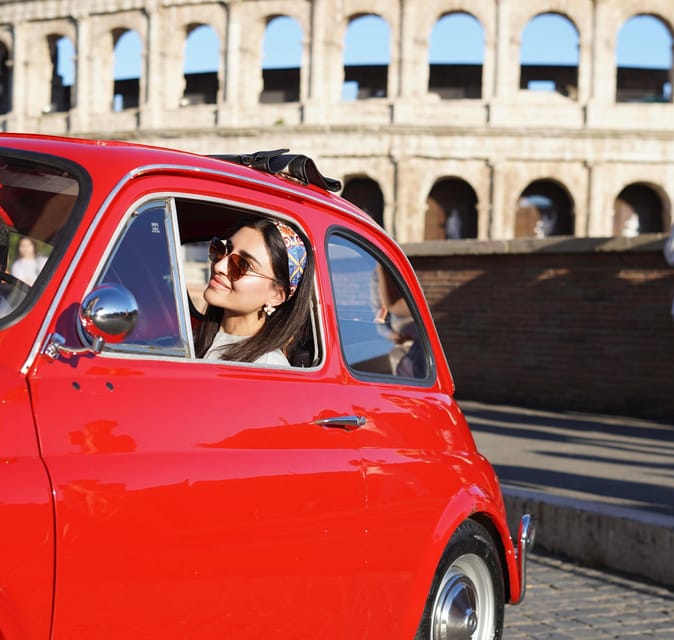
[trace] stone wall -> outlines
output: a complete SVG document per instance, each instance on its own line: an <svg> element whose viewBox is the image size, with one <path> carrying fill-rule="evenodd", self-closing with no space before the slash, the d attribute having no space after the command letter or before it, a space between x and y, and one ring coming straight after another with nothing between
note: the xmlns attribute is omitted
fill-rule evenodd
<svg viewBox="0 0 674 640"><path fill-rule="evenodd" d="M657 197L657 231L669 228L674 187L674 104L670 102L619 102L617 94L616 42L623 24L637 13L656 16L669 30L674 23L674 4L669 0L641 0L638 5L622 0L426 0L311 0L91 0L0 0L0 75L4 113L0 113L0 130L125 139L207 153L242 153L264 148L287 147L314 157L324 173L343 180L366 177L378 185L384 200L382 216L386 228L401 242L421 241L443 226L436 221L428 225L430 190L445 180L458 180L473 193L478 239L507 239L519 235L518 203L527 186L539 180L559 187L570 201L574 235L581 237L613 235L618 196L628 185L643 185ZM443 16L458 12L469 12L481 25L484 51L478 97L447 99L429 88L429 42L433 27ZM576 78L573 92L535 92L521 87L525 72L519 63L524 28L542 12L557 13L569 20L578 33L578 66L564 73ZM386 95L348 102L343 100L345 34L352 20L363 14L377 14L387 23L391 36ZM262 45L267 23L280 14L294 19L302 30L302 56L296 100L271 103L263 95ZM193 104L183 72L185 41L200 24L212 27L219 41L220 55L211 88L212 103ZM113 47L126 31L134 31L142 42L142 69L134 99L114 110ZM57 39L67 37L75 47L76 82L68 89L67 105L53 103L50 92L60 80L50 71Z"/></svg>
<svg viewBox="0 0 674 640"><path fill-rule="evenodd" d="M663 260L663 235L655 234L633 239L552 239L500 242L463 241L413 244L404 246L419 277L432 310L456 384L458 398L534 407L585 411L661 419L674 422L674 322L670 312L674 291L674 270Z"/></svg>

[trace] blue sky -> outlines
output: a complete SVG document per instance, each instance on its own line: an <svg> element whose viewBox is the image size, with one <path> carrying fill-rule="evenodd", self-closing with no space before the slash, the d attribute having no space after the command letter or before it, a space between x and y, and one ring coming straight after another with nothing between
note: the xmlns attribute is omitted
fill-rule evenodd
<svg viewBox="0 0 674 640"><path fill-rule="evenodd" d="M578 64L578 35L572 23L558 15L544 14L531 21L522 34L521 62L529 64ZM617 58L618 66L665 68L672 68L672 36L662 22L650 16L636 16L624 25L618 37ZM466 14L453 14L452 19L439 20L430 36L429 62L481 63L483 55L482 28L476 19ZM365 16L352 22L345 38L344 64L387 64L390 57L390 38L389 27L382 19L375 16ZM297 67L301 58L302 33L298 24L290 18L277 18L268 26L263 48L263 68ZM220 46L212 29L202 27L186 42L185 73L214 71ZM114 74L116 79L140 77L141 48L140 37L130 32L123 37L118 48ZM72 84L73 70L71 45L65 45L63 52L59 57L61 74L67 84Z"/></svg>

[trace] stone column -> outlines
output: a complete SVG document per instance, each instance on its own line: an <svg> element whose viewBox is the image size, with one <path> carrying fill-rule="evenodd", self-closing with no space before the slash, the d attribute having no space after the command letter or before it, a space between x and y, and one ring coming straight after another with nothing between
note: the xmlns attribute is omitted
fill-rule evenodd
<svg viewBox="0 0 674 640"><path fill-rule="evenodd" d="M224 61L225 72L224 85L224 94L227 102L219 108L218 122L231 126L237 123L241 100L240 81L242 58L240 54L242 34L242 17L243 7L240 0L232 0L228 6L225 34L226 42Z"/></svg>
<svg viewBox="0 0 674 640"><path fill-rule="evenodd" d="M395 187L396 201L392 216L393 223L390 229L399 243L424 241L425 228L426 198L429 190L423 188L424 180L424 174L428 169L428 164L420 163L418 158L409 157L399 148L391 152L390 157L395 166L396 183Z"/></svg>
<svg viewBox="0 0 674 640"><path fill-rule="evenodd" d="M16 51L14 80L15 84L15 108L22 118L29 117L40 117L45 109L49 108L51 100L51 87L52 65L47 38L40 29L29 23L23 22L16 24Z"/></svg>
<svg viewBox="0 0 674 640"><path fill-rule="evenodd" d="M596 16L593 7L589 18L585 23L588 28L581 30L579 37L578 81L578 87L577 102L581 107L587 104L591 100L594 68L593 59L594 53L593 49L594 43L592 35L596 29L595 20Z"/></svg>
<svg viewBox="0 0 674 640"><path fill-rule="evenodd" d="M76 35L75 47L76 53L76 73L74 89L74 99L75 105L71 112L72 129L77 132L86 132L90 126L91 101L92 93L91 60L89 53L91 45L91 25L88 13L83 12L74 15Z"/></svg>
<svg viewBox="0 0 674 640"><path fill-rule="evenodd" d="M242 2L232 7L232 18L239 31L239 39L236 48L239 53L238 68L238 95L237 102L241 108L246 109L257 108L263 87L262 70L262 45L265 33L265 25L257 18L257 14L252 11L247 11L246 3Z"/></svg>
<svg viewBox="0 0 674 640"><path fill-rule="evenodd" d="M399 43L399 57L398 72L400 77L399 88L399 96L390 96L408 100L419 99L427 94L429 72L428 53L428 41L423 37L419 37L419 23L417 19L419 15L419 9L414 0L408 0L402 3L402 12L400 16L401 25Z"/></svg>
<svg viewBox="0 0 674 640"><path fill-rule="evenodd" d="M593 201L592 202L594 187L594 163L590 162L584 162L583 166L586 173L586 186L584 202L580 203L575 203L575 220L574 235L577 237L586 237L590 235L590 229Z"/></svg>
<svg viewBox="0 0 674 640"><path fill-rule="evenodd" d="M477 204L477 238L480 240L487 240L491 238L492 228L494 201L493 203L494 179L494 164L485 161L484 169L480 171L481 178L477 188L478 203Z"/></svg>
<svg viewBox="0 0 674 640"><path fill-rule="evenodd" d="M592 59L591 63L594 70L594 75L592 79L591 98L592 103L602 105L615 103L616 97L617 67L616 51L619 22L614 11L604 3L594 4L594 17L595 31L593 40Z"/></svg>
<svg viewBox="0 0 674 640"><path fill-rule="evenodd" d="M308 82L308 90L303 112L304 123L322 125L329 119L330 105L338 105L341 100L341 92L344 75L342 62L343 52L343 44L341 40L344 34L343 28L345 19L341 6L336 8L335 3L328 0L314 0L312 4L311 19L311 33L309 49Z"/></svg>
<svg viewBox="0 0 674 640"><path fill-rule="evenodd" d="M507 195L507 178L504 165L499 161L489 163L491 174L491 213L488 237L492 239L507 239L512 238L514 225L514 214L507 215L507 205L506 201Z"/></svg>
<svg viewBox="0 0 674 640"><path fill-rule="evenodd" d="M112 33L109 27L109 22L105 17L98 16L89 18L89 30L91 35L88 48L77 55L86 57L86 64L89 70L89 85L86 89L88 93L89 114L103 114L110 113L113 107L114 87L114 45Z"/></svg>
<svg viewBox="0 0 674 640"><path fill-rule="evenodd" d="M494 72L495 82L494 95L499 99L511 98L517 90L516 81L516 75L519 68L519 54L520 36L511 32L511 26L509 6L509 2L496 2L495 32L495 61Z"/></svg>
<svg viewBox="0 0 674 640"><path fill-rule="evenodd" d="M176 33L177 26L175 7L162 7L154 2L147 6L146 47L145 57L146 97L142 113L142 121L145 127L160 128L164 126L175 126L175 114L180 105L180 100L184 91L183 61L185 38L183 33Z"/></svg>
<svg viewBox="0 0 674 640"><path fill-rule="evenodd" d="M343 58L345 23L346 17L341 6L335 10L335 3L325 0L314 0L313 64L312 89L311 98L323 104L335 104L340 102L344 75L343 66Z"/></svg>
<svg viewBox="0 0 674 640"><path fill-rule="evenodd" d="M395 22L392 21L390 25L390 38L389 43L390 59L388 67L387 90L387 100L392 101L399 97L401 84L401 75L402 71L401 67L403 58L401 49L402 45L401 35L402 31L401 23L402 17L400 7L400 3L396 3L397 10L392 14L396 17Z"/></svg>
<svg viewBox="0 0 674 640"><path fill-rule="evenodd" d="M23 44L25 37L22 27L22 23L14 23L12 30L12 46L11 50L12 72L11 76L12 84L11 90L12 96L10 118L8 118L9 130L24 130L24 121L27 79L25 75L25 54Z"/></svg>
<svg viewBox="0 0 674 640"><path fill-rule="evenodd" d="M482 98L485 101L490 101L496 94L496 78L498 46L498 41L497 36L498 26L497 21L498 17L498 13L494 4L494 10L491 16L490 23L483 23L484 43L483 63L482 72L482 88L481 86Z"/></svg>

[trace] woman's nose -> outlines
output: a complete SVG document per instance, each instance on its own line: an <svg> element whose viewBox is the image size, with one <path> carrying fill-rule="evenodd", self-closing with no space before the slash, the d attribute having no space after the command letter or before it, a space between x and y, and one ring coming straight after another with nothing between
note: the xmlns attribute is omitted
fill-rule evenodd
<svg viewBox="0 0 674 640"><path fill-rule="evenodd" d="M228 256L226 255L219 260L213 263L212 267L214 272L223 275L228 276L228 271L227 264Z"/></svg>

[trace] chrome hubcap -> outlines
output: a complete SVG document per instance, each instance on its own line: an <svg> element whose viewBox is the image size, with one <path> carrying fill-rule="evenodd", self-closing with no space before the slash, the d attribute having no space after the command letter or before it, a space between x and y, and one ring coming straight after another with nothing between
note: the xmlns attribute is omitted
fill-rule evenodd
<svg viewBox="0 0 674 640"><path fill-rule="evenodd" d="M457 559L449 568L444 576L435 599L431 621L431 640L486 640L493 637L495 614L495 605L490 576L484 561L474 554L466 554Z"/></svg>
<svg viewBox="0 0 674 640"><path fill-rule="evenodd" d="M472 582L463 575L454 575L446 582L438 595L433 622L433 640L470 640L478 626L478 618L476 610L477 602L477 596Z"/></svg>

